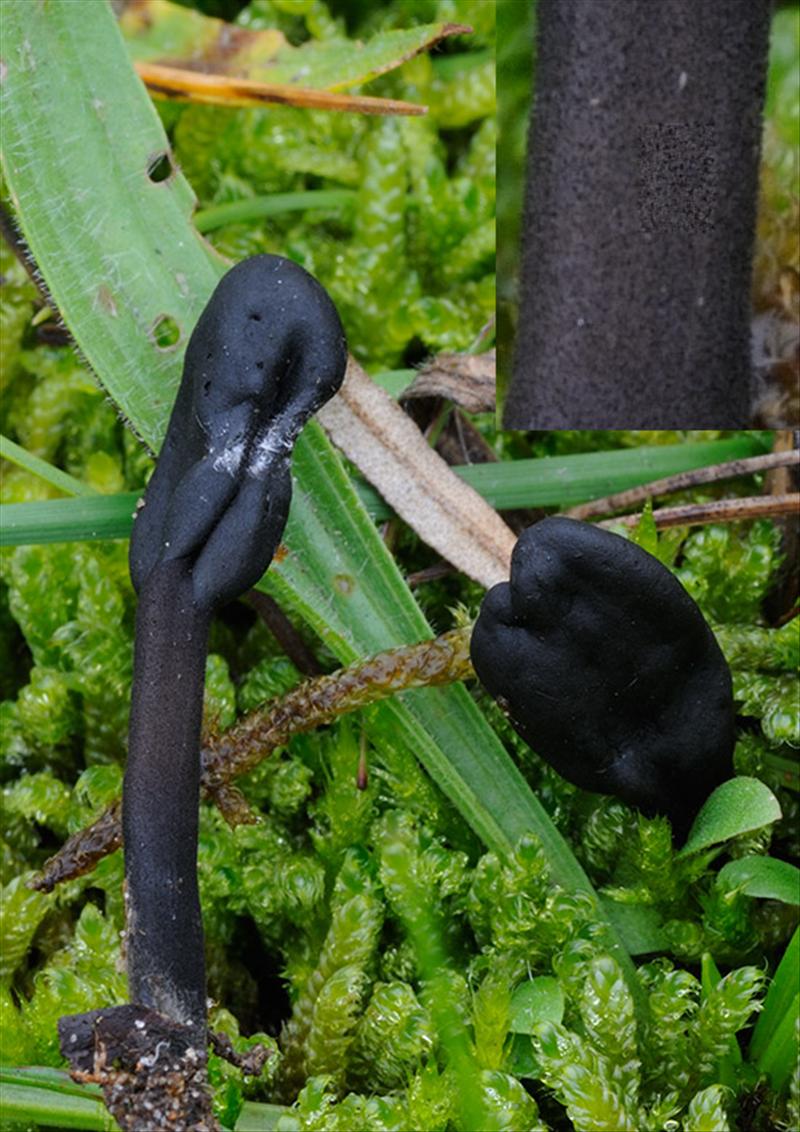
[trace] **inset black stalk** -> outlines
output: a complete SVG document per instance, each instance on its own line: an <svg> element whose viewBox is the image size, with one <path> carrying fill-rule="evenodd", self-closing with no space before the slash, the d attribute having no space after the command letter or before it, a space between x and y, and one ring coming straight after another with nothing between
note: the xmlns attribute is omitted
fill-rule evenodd
<svg viewBox="0 0 800 1132"><path fill-rule="evenodd" d="M614 794L648 814L668 814L678 837L683 837L707 794L733 773L734 717L730 671L714 636L693 599L660 561L627 539L579 521L558 517L545 519L521 534L512 556L510 581L493 587L486 596L472 635L471 656L478 678L507 711L515 730L567 780L591 792Z"/></svg>
<svg viewBox="0 0 800 1132"><path fill-rule="evenodd" d="M535 99L528 150L528 184L524 215L520 306L513 378L503 414L506 428L694 428L747 427L751 400L750 321L751 260L755 226L761 125L771 6L767 0L543 0L537 6L538 43Z"/></svg>

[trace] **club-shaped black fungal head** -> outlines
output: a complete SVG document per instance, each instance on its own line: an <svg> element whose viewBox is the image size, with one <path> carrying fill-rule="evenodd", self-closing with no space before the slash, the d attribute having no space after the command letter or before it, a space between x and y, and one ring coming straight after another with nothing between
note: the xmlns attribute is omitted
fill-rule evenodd
<svg viewBox="0 0 800 1132"><path fill-rule="evenodd" d="M485 598L472 636L471 656L481 683L504 705L517 732L567 780L587 790L617 796L648 814L668 814L677 835L682 837L706 796L732 773L734 725L731 679L727 664L698 607L676 579L656 558L622 537L578 521L556 517L538 523L521 534L512 556L510 581L493 586Z"/></svg>
<svg viewBox="0 0 800 1132"><path fill-rule="evenodd" d="M323 287L297 264L280 256L260 255L239 263L222 278L200 317L187 347L182 380L159 459L134 526L130 551L131 574L137 593L158 562L186 558L192 565L194 597L199 608L211 609L246 591L260 578L273 556L285 525L291 494L289 463L294 441L309 417L340 388L347 363L346 343L337 311Z"/></svg>

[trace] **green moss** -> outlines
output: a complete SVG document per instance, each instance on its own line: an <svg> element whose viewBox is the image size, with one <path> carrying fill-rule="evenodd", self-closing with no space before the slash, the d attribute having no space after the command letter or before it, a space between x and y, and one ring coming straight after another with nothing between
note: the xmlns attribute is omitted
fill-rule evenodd
<svg viewBox="0 0 800 1132"><path fill-rule="evenodd" d="M683 563L676 573L679 579L710 620L725 623L749 623L759 618L760 604L764 597L771 577L780 558L778 529L769 521L758 521L747 527L733 526L710 526L701 528L689 536L683 547Z"/></svg>

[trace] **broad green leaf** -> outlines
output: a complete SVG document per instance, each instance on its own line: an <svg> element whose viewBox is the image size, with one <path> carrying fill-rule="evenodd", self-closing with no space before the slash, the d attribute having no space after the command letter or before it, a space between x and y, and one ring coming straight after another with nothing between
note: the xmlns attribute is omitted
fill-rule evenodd
<svg viewBox="0 0 800 1132"><path fill-rule="evenodd" d="M743 776L727 780L712 793L703 806L693 824L686 843L675 857L680 858L772 823L781 817L780 807L774 795L764 783L757 779Z"/></svg>
<svg viewBox="0 0 800 1132"><path fill-rule="evenodd" d="M728 862L720 871L717 878L717 883L727 890L737 889L749 896L777 900L787 904L800 905L800 869L789 862L767 856L748 856Z"/></svg>
<svg viewBox="0 0 800 1132"><path fill-rule="evenodd" d="M257 81L334 91L362 84L393 69L449 36L470 30L460 25L440 23L380 32L366 43L356 45L349 39L313 40L296 47L288 43L282 33L274 29L257 30L232 25L165 0L141 0L123 13L120 22L131 56L136 60L180 66L192 65L212 73L226 74Z"/></svg>
<svg viewBox="0 0 800 1132"><path fill-rule="evenodd" d="M180 375L181 356L192 327L225 266L190 225L193 191L177 169L155 183L147 176L156 155L169 153L161 123L128 61L120 33L108 7L96 4L88 21L80 6L64 3L41 5L12 0L4 5L7 71L3 84L4 168L23 232L57 306L86 357L133 428L156 451L162 439ZM309 425L300 439L293 459L294 501L286 534L288 552L261 583L299 613L344 663L388 647L429 637L430 628L353 489L342 463L317 424ZM371 713L379 732L389 724L405 740L486 844L504 854L527 832L542 838L555 881L594 896L589 880L464 687L412 691ZM607 938L637 994L638 984L631 962L608 925Z"/></svg>
<svg viewBox="0 0 800 1132"><path fill-rule="evenodd" d="M563 1018L565 1003L564 994L558 979L552 976L537 976L522 983L515 988L511 999L509 1028L513 1033L532 1034L536 1025L544 1021L560 1023Z"/></svg>

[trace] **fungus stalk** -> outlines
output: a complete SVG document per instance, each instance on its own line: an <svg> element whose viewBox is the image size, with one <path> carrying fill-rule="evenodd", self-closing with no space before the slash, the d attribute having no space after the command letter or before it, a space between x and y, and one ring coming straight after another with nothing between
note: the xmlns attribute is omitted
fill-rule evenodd
<svg viewBox="0 0 800 1132"><path fill-rule="evenodd" d="M206 1003L202 921L196 870L198 835L200 764L199 747L203 705L204 679L210 611L194 602L191 565L185 558L160 562L149 574L138 594L128 759L123 788L122 820L126 879L126 945L130 999L196 1030L198 1043L204 1047Z"/></svg>
<svg viewBox="0 0 800 1132"><path fill-rule="evenodd" d="M202 924L196 870L200 773L200 735L208 628L213 611L253 587L270 563L286 524L291 494L290 460L294 442L306 420L340 388L348 356L337 311L320 285L300 267L278 256L258 256L237 265L219 283L195 328L187 348L181 384L159 459L134 525L130 551L131 576L138 598L128 761L123 790L123 832L127 894L127 959L131 1005L61 1019L61 1048L79 1071L99 1073L110 1109L123 1127L153 1126L153 1107L168 1112L158 1091L172 1096L169 1074L193 1080L180 1118L187 1127L213 1127L204 1079L206 1032L206 996ZM128 1091L143 1093L141 1110L114 1108L116 1074L102 1073L114 1061L134 1076ZM162 1127L174 1127L175 1112ZM161 1048L160 1067L151 1059Z"/></svg>

